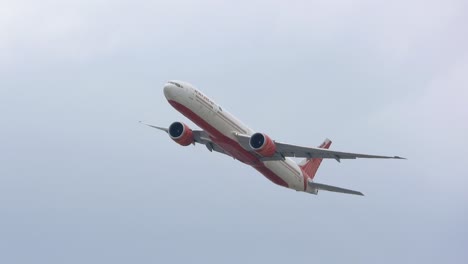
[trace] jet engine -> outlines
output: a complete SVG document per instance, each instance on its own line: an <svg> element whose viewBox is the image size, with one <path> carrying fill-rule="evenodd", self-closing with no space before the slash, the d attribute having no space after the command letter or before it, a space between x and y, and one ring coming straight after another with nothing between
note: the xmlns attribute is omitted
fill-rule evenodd
<svg viewBox="0 0 468 264"><path fill-rule="evenodd" d="M265 134L261 133L256 133L251 136L249 143L251 148L256 152L261 155L265 157L270 157L274 155L276 151L276 146L272 139Z"/></svg>
<svg viewBox="0 0 468 264"><path fill-rule="evenodd" d="M179 144L183 146L187 146L193 143L194 143L194 138L192 130L185 124L180 122L174 122L169 126L169 130L168 132L171 138L172 139Z"/></svg>

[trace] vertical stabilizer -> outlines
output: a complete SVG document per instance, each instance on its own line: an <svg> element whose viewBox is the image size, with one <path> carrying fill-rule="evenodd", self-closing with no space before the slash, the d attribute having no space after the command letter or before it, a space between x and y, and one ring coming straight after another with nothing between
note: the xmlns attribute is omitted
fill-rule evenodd
<svg viewBox="0 0 468 264"><path fill-rule="evenodd" d="M306 159L299 164L302 170L308 177L311 181L314 178L317 171L323 159L319 158L313 158L311 159ZM325 140L319 147L319 148L328 149L333 141L326 139Z"/></svg>

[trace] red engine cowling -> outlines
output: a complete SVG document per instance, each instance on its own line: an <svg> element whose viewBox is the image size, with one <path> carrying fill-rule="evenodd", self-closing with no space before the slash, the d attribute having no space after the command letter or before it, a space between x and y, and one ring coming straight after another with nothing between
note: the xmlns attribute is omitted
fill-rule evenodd
<svg viewBox="0 0 468 264"><path fill-rule="evenodd" d="M265 157L269 157L273 156L276 152L276 146L274 142L266 134L260 133L256 133L251 136L249 143L252 149L253 149L259 154Z"/></svg>
<svg viewBox="0 0 468 264"><path fill-rule="evenodd" d="M185 124L184 124L180 122L174 122L169 126L169 130L168 132L171 138L172 139L179 144L183 146L187 146L193 143L194 143L194 138L192 130Z"/></svg>

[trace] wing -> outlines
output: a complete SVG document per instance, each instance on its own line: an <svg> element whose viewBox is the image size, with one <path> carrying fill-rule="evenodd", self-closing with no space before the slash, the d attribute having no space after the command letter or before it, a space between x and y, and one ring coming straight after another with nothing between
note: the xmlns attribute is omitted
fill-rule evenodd
<svg viewBox="0 0 468 264"><path fill-rule="evenodd" d="M167 134L169 130L168 128L160 127L145 123L141 121L139 121L140 123L150 127L164 131L165 131Z"/></svg>
<svg viewBox="0 0 468 264"><path fill-rule="evenodd" d="M333 192L344 193L348 194L359 195L363 196L363 193L356 191L342 188L329 185L322 184L310 181L309 180L308 184L311 189L316 192L316 191L323 190Z"/></svg>
<svg viewBox="0 0 468 264"><path fill-rule="evenodd" d="M310 159L315 158L330 159L334 159L338 161L338 162L342 159L372 158L381 159L406 159L398 156L388 156L374 155L354 153L337 151L326 149L310 147L306 147L283 143L275 141L276 149L276 153L271 157L265 157L261 160L281 160L285 157L291 157L306 158ZM242 147L249 151L253 151L249 144L250 136L246 135L239 134L235 134L238 140Z"/></svg>
<svg viewBox="0 0 468 264"><path fill-rule="evenodd" d="M192 131L194 138L195 143L202 144L206 146L209 151L214 151L231 156L227 153L220 147L211 140L209 136L205 131L201 130L192 130ZM140 123L148 126L165 132L168 133L169 129L164 127L161 127L145 123L140 121Z"/></svg>
<svg viewBox="0 0 468 264"><path fill-rule="evenodd" d="M405 159L398 156L388 156L374 155L354 153L337 151L326 149L309 147L305 147L288 144L276 142L277 152L281 153L284 157L292 157L315 158L321 158L336 159L338 162L342 159L371 158L384 159Z"/></svg>

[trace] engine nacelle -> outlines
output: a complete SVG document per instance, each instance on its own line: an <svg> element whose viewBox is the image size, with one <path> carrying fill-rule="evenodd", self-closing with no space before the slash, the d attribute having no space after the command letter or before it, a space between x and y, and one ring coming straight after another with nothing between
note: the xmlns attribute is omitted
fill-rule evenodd
<svg viewBox="0 0 468 264"><path fill-rule="evenodd" d="M276 152L276 145L266 134L260 133L256 133L251 136L249 143L251 148L253 149L259 154L265 157L269 157L273 156Z"/></svg>
<svg viewBox="0 0 468 264"><path fill-rule="evenodd" d="M169 135L174 141L183 146L187 146L193 143L194 142L194 138L192 130L185 124L180 122L173 122L169 127L169 132L168 130Z"/></svg>

